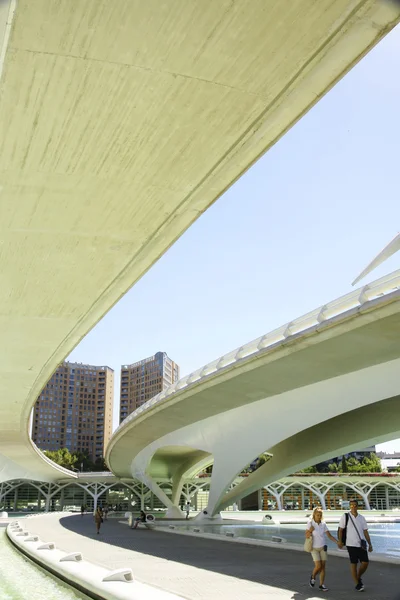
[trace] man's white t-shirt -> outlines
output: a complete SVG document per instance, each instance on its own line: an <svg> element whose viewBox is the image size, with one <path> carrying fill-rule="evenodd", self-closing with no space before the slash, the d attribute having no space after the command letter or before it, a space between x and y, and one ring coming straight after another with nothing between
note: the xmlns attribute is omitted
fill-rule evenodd
<svg viewBox="0 0 400 600"><path fill-rule="evenodd" d="M346 546L355 547L361 547L361 543L360 539L365 540L364 531L368 529L367 523L364 517L359 513L356 518L350 512L349 515L347 527ZM341 518L339 523L339 527L343 529L346 527L345 514L343 514ZM360 538L358 534L357 531L360 533Z"/></svg>
<svg viewBox="0 0 400 600"><path fill-rule="evenodd" d="M312 525L314 529L312 533L313 539L313 548L322 548L326 543L325 533L329 530L325 522L318 523L313 520L309 520L307 524L307 529L310 529Z"/></svg>

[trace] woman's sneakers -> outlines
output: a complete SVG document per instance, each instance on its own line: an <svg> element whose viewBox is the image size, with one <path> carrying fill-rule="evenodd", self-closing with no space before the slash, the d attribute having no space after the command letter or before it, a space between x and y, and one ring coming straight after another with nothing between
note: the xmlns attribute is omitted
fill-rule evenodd
<svg viewBox="0 0 400 600"><path fill-rule="evenodd" d="M315 580L311 574L309 582L310 587L314 588L315 584ZM322 591L328 591L328 588L323 584L319 586L319 590Z"/></svg>

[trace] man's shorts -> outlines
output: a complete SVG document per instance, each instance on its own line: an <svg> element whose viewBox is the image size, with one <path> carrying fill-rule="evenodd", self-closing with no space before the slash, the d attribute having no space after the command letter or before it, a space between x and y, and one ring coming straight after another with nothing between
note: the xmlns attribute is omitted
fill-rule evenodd
<svg viewBox="0 0 400 600"><path fill-rule="evenodd" d="M325 561L327 560L327 553L322 547L320 548L313 548L312 552L311 552L314 562Z"/></svg>
<svg viewBox="0 0 400 600"><path fill-rule="evenodd" d="M368 552L360 547L355 547L347 546L347 548L350 560L350 563L354 564L358 564L358 562L363 562L368 563L369 561Z"/></svg>

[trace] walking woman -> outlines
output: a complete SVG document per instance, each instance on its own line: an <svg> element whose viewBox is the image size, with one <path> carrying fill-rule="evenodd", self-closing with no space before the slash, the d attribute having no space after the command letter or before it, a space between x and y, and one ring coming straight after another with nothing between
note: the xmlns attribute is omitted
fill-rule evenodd
<svg viewBox="0 0 400 600"><path fill-rule="evenodd" d="M322 508L318 507L313 510L312 518L308 521L305 534L306 538L310 538L312 535L313 541L312 557L314 562L314 568L311 575L309 583L311 588L315 586L316 578L317 574L319 574L319 591L328 591L328 588L324 585L325 578L327 554L327 537L338 545L338 542L330 533L326 524L323 520L323 513Z"/></svg>
<svg viewBox="0 0 400 600"><path fill-rule="evenodd" d="M94 517L95 522L96 526L97 534L99 534L101 525L102 521L103 523L102 511L100 507L98 507L95 512Z"/></svg>

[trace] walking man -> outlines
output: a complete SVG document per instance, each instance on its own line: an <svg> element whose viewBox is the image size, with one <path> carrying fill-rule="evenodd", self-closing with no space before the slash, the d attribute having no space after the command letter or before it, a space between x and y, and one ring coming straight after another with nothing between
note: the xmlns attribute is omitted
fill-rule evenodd
<svg viewBox="0 0 400 600"><path fill-rule="evenodd" d="M191 506L189 501L187 501L185 505L186 519L186 520L189 519L190 510Z"/></svg>
<svg viewBox="0 0 400 600"><path fill-rule="evenodd" d="M358 513L358 501L353 498L350 502L350 512L343 514L339 522L338 537L338 545L340 549L346 544L350 560L351 574L355 584L356 591L364 591L362 576L368 568L369 562L368 552L372 552L373 549L368 531L367 523L364 517Z"/></svg>

